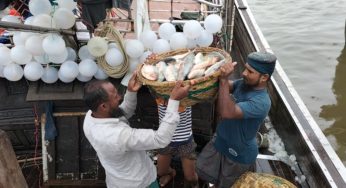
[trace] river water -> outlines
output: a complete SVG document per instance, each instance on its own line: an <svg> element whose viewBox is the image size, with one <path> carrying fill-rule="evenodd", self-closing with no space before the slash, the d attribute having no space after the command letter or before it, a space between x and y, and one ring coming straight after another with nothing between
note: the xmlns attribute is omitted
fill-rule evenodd
<svg viewBox="0 0 346 188"><path fill-rule="evenodd" d="M281 64L291 81L312 115L323 131L345 165L346 165L346 59L345 36L346 4L346 0L253 0L248 0L249 6L259 26L272 49L277 56Z"/></svg>

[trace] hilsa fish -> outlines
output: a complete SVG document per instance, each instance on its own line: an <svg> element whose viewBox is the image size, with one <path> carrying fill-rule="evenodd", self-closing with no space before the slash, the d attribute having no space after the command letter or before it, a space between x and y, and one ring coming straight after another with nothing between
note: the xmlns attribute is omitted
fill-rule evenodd
<svg viewBox="0 0 346 188"><path fill-rule="evenodd" d="M145 78L149 80L156 81L158 78L158 70L156 66L147 64L145 64L142 66L141 73L143 76Z"/></svg>
<svg viewBox="0 0 346 188"><path fill-rule="evenodd" d="M205 72L205 76L208 76L213 74L214 73L226 62L225 59L222 60L209 67Z"/></svg>
<svg viewBox="0 0 346 188"><path fill-rule="evenodd" d="M160 81L161 82L165 80L164 71L166 70L167 66L165 62L163 61L161 61L156 64L156 65L158 72L158 77L157 81Z"/></svg>

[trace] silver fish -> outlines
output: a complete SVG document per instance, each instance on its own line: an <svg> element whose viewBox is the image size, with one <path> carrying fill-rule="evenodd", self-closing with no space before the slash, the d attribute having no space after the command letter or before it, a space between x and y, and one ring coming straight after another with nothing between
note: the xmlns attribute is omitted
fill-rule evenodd
<svg viewBox="0 0 346 188"><path fill-rule="evenodd" d="M168 81L176 81L177 79L177 70L175 66L176 65L170 64L169 63L166 69L165 69L163 73L164 73L165 79Z"/></svg>
<svg viewBox="0 0 346 188"><path fill-rule="evenodd" d="M207 56L215 57L219 57L220 60L222 60L226 58L220 53L216 51L214 51L209 53L208 52Z"/></svg>
<svg viewBox="0 0 346 188"><path fill-rule="evenodd" d="M184 71L185 63L183 62L181 63L180 63L177 74L177 80L179 81L180 80L184 80L185 76L184 75Z"/></svg>
<svg viewBox="0 0 346 188"><path fill-rule="evenodd" d="M225 59L222 60L209 67L205 72L205 76L207 76L211 75L216 71L225 63Z"/></svg>
<svg viewBox="0 0 346 188"><path fill-rule="evenodd" d="M198 64L203 62L204 60L204 56L200 51L198 54L197 52L197 56L196 54L194 61L194 64Z"/></svg>
<svg viewBox="0 0 346 188"><path fill-rule="evenodd" d="M156 66L152 65L144 64L141 70L141 72L143 76L144 77L149 80L150 80L154 81L158 79L158 71Z"/></svg>
<svg viewBox="0 0 346 188"><path fill-rule="evenodd" d="M216 61L217 63L218 57L215 57L207 56L205 61L201 63L197 64L193 66L192 71L194 70L201 69L205 69L210 66L212 66Z"/></svg>
<svg viewBox="0 0 346 188"><path fill-rule="evenodd" d="M195 69L197 70L193 70L189 73L188 78L188 79L192 79L202 77L204 75L205 69Z"/></svg>
<svg viewBox="0 0 346 188"><path fill-rule="evenodd" d="M192 68L194 64L195 55L192 53L190 54L186 57L184 59L184 78L188 75Z"/></svg>
<svg viewBox="0 0 346 188"><path fill-rule="evenodd" d="M167 67L166 63L163 61L161 61L157 63L156 66L158 70L158 77L157 81L161 81L160 82L164 81L165 78L164 73L164 72Z"/></svg>

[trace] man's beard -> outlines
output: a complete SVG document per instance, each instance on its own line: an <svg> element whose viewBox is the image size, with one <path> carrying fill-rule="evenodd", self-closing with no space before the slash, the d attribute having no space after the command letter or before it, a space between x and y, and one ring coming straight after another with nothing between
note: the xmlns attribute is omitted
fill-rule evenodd
<svg viewBox="0 0 346 188"><path fill-rule="evenodd" d="M110 112L110 116L114 118L119 118L123 116L124 116L124 111L120 108L116 108L114 109Z"/></svg>
<svg viewBox="0 0 346 188"><path fill-rule="evenodd" d="M243 83L243 89L247 91L252 90L253 90L253 88L257 87L260 83L260 78L257 79L259 80L255 81L257 82L253 84L249 84L246 78L243 78L244 82L243 81L244 85Z"/></svg>

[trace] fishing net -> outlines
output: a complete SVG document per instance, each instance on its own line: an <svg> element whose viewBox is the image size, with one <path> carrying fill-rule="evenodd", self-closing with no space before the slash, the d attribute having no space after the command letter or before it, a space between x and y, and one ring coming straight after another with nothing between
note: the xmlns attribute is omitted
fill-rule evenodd
<svg viewBox="0 0 346 188"><path fill-rule="evenodd" d="M276 176L264 173L259 173L247 172L240 177L231 188L297 188L296 186L287 180L283 178Z"/></svg>
<svg viewBox="0 0 346 188"><path fill-rule="evenodd" d="M193 78L194 85L190 89L187 97L186 97L180 101L180 106L191 106L198 103L203 102L211 101L215 99L217 94L218 88L218 78L220 74L219 70L210 75L194 79ZM176 83L176 81L166 81L162 82L158 81L152 81L145 78L141 73L141 69L144 64L139 65L137 74L139 79L143 84L148 86L152 94L157 98L169 99L170 94ZM147 59L145 64L150 64L152 65L164 59L175 55L187 53L189 51L186 49L180 49L164 53L158 54ZM203 53L218 52L224 56L227 62L232 60L229 54L221 49L209 47L204 47L202 48L196 48L195 53L201 52ZM190 80L186 80L182 83L186 84L190 84Z"/></svg>

